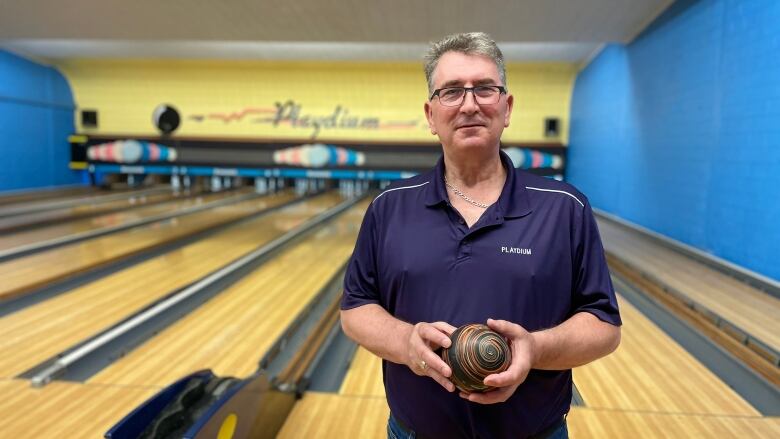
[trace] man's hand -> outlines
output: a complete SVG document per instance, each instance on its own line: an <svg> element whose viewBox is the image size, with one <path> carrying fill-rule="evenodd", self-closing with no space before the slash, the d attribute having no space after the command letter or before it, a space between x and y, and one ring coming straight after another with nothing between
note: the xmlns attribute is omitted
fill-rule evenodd
<svg viewBox="0 0 780 439"><path fill-rule="evenodd" d="M470 401L482 404L491 404L503 402L510 398L520 384L525 381L537 355L535 342L533 336L521 326L504 320L498 320L488 319L487 324L491 329L507 338L509 342L512 354L512 360L508 369L502 373L488 375L484 380L485 384L497 388L483 393L467 393L461 392L460 396Z"/></svg>
<svg viewBox="0 0 780 439"><path fill-rule="evenodd" d="M449 336L456 328L445 322L436 322L430 323L422 322L414 325L409 336L408 344L407 365L414 373L420 376L429 376L450 392L455 391L455 386L449 379L452 371L441 358L433 351L441 347L449 347L451 342Z"/></svg>

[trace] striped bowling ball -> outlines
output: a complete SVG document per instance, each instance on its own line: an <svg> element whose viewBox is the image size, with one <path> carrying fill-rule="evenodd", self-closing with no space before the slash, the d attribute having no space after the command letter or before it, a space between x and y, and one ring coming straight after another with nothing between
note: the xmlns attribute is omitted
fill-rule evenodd
<svg viewBox="0 0 780 439"><path fill-rule="evenodd" d="M484 384L483 380L488 375L505 371L511 363L511 351L505 338L482 324L468 324L460 327L451 334L451 347L442 349L441 356L452 370L451 380L459 390L469 393L490 391L494 388Z"/></svg>

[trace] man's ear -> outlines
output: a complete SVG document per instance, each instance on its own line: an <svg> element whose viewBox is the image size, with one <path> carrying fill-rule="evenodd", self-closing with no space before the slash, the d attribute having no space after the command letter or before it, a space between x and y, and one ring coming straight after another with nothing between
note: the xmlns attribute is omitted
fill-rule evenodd
<svg viewBox="0 0 780 439"><path fill-rule="evenodd" d="M505 124L505 128L509 126L511 117L511 115L513 108L513 95L509 94L507 96L507 110L504 123Z"/></svg>
<svg viewBox="0 0 780 439"><path fill-rule="evenodd" d="M426 101L424 105L424 111L428 122L429 128L432 134L435 135L437 134L435 124L433 120L432 111L432 107L429 102Z"/></svg>

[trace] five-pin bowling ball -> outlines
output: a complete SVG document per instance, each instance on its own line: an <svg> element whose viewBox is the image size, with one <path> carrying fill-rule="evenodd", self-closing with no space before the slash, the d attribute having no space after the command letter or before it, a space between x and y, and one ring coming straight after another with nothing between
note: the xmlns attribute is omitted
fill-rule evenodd
<svg viewBox="0 0 780 439"><path fill-rule="evenodd" d="M451 346L442 350L441 355L446 364L452 369L451 380L459 390L469 393L490 391L494 388L484 384L483 380L488 375L505 371L511 363L511 350L504 337L482 324L468 324L460 327L451 334Z"/></svg>

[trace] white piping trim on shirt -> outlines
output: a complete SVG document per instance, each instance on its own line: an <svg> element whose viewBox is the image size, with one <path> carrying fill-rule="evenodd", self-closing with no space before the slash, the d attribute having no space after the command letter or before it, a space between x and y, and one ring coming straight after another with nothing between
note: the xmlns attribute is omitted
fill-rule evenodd
<svg viewBox="0 0 780 439"><path fill-rule="evenodd" d="M577 197L572 194L571 193L559 190L546 189L534 187L530 187L526 186L526 189L528 189L546 192L553 192L560 193L568 195L573 198L583 207L584 207L584 205Z"/></svg>
<svg viewBox="0 0 780 439"><path fill-rule="evenodd" d="M403 189L407 189L421 187L431 182L429 181L426 182L421 184L410 186L401 187L390 189L379 194L372 202L377 200L380 197L385 194L389 192Z"/></svg>

